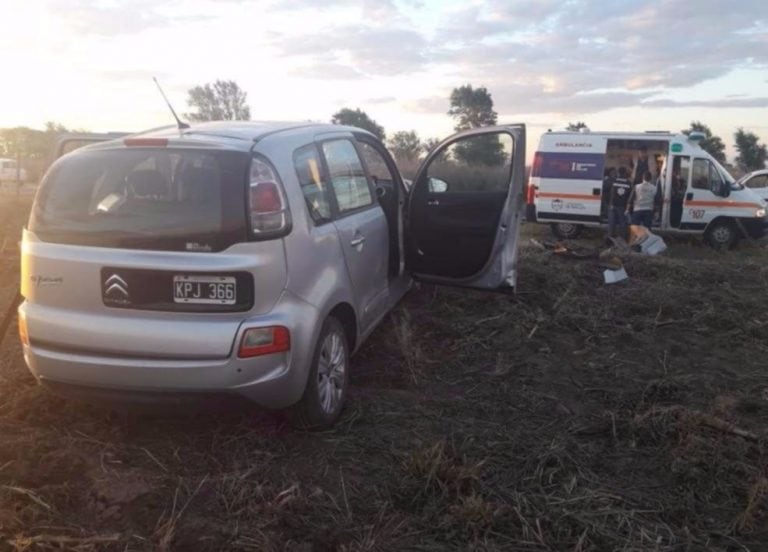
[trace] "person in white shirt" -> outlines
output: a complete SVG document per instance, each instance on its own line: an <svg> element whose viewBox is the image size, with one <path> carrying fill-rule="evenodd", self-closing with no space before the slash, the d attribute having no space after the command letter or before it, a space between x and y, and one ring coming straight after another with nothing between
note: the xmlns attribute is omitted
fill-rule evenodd
<svg viewBox="0 0 768 552"><path fill-rule="evenodd" d="M631 221L633 225L642 225L650 229L652 225L654 205L656 194L656 186L651 182L652 178L650 171L645 171L641 182L635 185L632 190L628 203L627 214L632 207L632 214Z"/></svg>

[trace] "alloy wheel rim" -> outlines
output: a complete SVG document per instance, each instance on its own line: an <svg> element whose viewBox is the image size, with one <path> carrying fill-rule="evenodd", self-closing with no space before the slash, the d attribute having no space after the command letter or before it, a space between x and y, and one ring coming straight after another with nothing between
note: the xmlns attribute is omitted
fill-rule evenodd
<svg viewBox="0 0 768 552"><path fill-rule="evenodd" d="M565 223L561 223L559 227L560 231L564 234L569 234L573 233L575 229L575 225Z"/></svg>
<svg viewBox="0 0 768 552"><path fill-rule="evenodd" d="M343 337L338 332L332 332L325 337L321 348L318 367L318 396L321 408L328 414L333 413L337 408L342 398L346 365L345 351L342 341Z"/></svg>
<svg viewBox="0 0 768 552"><path fill-rule="evenodd" d="M713 236L717 242L722 244L727 243L730 239L730 230L725 227L722 226L715 228L713 232Z"/></svg>

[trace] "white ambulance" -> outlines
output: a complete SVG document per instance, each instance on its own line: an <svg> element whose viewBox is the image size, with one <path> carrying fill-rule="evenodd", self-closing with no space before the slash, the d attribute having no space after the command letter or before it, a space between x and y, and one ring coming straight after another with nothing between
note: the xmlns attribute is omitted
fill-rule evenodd
<svg viewBox="0 0 768 552"><path fill-rule="evenodd" d="M634 167L646 165L660 186L654 231L703 235L708 244L721 249L731 248L745 234L754 238L761 237L768 229L765 201L752 190L736 182L724 168L698 144L704 137L702 133L674 134L667 132L621 133L563 131L545 133L541 138L532 165L527 194L527 217L529 221L550 224L556 236L567 239L577 237L583 227L600 227L606 224L608 194L603 189L605 177L612 169L618 171L622 166L631 176ZM638 164L640 156L645 160Z"/></svg>

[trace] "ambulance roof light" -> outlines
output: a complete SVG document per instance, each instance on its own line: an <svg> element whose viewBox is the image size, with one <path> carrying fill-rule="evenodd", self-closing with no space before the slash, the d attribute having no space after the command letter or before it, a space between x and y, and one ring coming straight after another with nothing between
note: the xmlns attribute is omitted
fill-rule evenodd
<svg viewBox="0 0 768 552"><path fill-rule="evenodd" d="M702 132L696 131L692 131L688 136L688 140L692 142L698 142L702 141L706 139L706 135Z"/></svg>

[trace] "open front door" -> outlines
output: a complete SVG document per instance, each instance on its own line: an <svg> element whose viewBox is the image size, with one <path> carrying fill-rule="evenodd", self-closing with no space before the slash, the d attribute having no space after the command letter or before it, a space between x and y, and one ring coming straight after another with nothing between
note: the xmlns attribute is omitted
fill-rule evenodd
<svg viewBox="0 0 768 552"><path fill-rule="evenodd" d="M413 276L418 280L469 287L492 289L515 285L519 229L524 207L523 187L525 168L525 125L510 125L469 130L453 135L438 145L427 157L421 166L413 183L408 202L406 259Z"/></svg>

